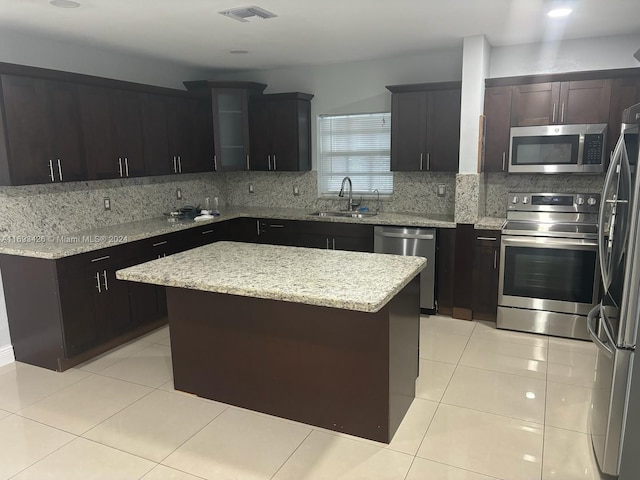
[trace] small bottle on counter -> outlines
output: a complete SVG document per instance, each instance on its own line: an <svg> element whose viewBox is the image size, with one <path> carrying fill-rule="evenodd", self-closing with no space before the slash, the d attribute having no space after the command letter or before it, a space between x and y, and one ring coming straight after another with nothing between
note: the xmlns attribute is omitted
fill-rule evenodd
<svg viewBox="0 0 640 480"><path fill-rule="evenodd" d="M221 215L220 214L219 209L219 202L218 197L214 197L213 206L213 210L212 215L217 216Z"/></svg>

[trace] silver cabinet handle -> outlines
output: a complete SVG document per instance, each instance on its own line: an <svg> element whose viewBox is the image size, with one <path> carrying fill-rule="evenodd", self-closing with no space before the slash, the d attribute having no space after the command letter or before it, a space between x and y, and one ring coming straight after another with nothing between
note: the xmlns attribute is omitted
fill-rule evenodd
<svg viewBox="0 0 640 480"><path fill-rule="evenodd" d="M105 260L111 258L109 257L111 256L107 255L105 256L104 256L92 259L91 261L92 263Z"/></svg>
<svg viewBox="0 0 640 480"><path fill-rule="evenodd" d="M167 244L169 242L167 241L163 241L159 242L152 244L153 247L156 247Z"/></svg>
<svg viewBox="0 0 640 480"><path fill-rule="evenodd" d="M259 236L260 234L260 221L258 220L256 220L257 235Z"/></svg>
<svg viewBox="0 0 640 480"><path fill-rule="evenodd" d="M123 175L122 159L120 156L118 159L119 170L119 174L121 178Z"/></svg>
<svg viewBox="0 0 640 480"><path fill-rule="evenodd" d="M420 170L423 170L423 153L421 153L420 156Z"/></svg>
<svg viewBox="0 0 640 480"><path fill-rule="evenodd" d="M216 171L217 171L217 159L215 154L213 157L213 170Z"/></svg>
<svg viewBox="0 0 640 480"><path fill-rule="evenodd" d="M273 158L273 169L274 171L277 170L276 156L274 153Z"/></svg>
<svg viewBox="0 0 640 480"><path fill-rule="evenodd" d="M181 173L182 173L181 158L180 154L178 157L177 155L178 165L178 172Z"/></svg>
<svg viewBox="0 0 640 480"><path fill-rule="evenodd" d="M62 173L61 162L59 158L58 157L57 161L59 177L60 181L64 180L63 179L63 175Z"/></svg>
<svg viewBox="0 0 640 480"><path fill-rule="evenodd" d="M555 123L556 121L556 115L557 105L554 101L552 109L552 122L550 123Z"/></svg>
<svg viewBox="0 0 640 480"><path fill-rule="evenodd" d="M495 271L497 268L497 249L494 249L494 258L493 267Z"/></svg>
<svg viewBox="0 0 640 480"><path fill-rule="evenodd" d="M53 169L53 163L51 159L49 159L49 163L50 177L52 182L55 182L55 179Z"/></svg>
<svg viewBox="0 0 640 480"><path fill-rule="evenodd" d="M174 173L178 173L177 168L177 157L175 156L173 156L173 163Z"/></svg>
<svg viewBox="0 0 640 480"><path fill-rule="evenodd" d="M326 249L329 249L329 238L326 238Z"/></svg>
<svg viewBox="0 0 640 480"><path fill-rule="evenodd" d="M430 153L427 153L427 169L429 172L430 168Z"/></svg>
<svg viewBox="0 0 640 480"><path fill-rule="evenodd" d="M271 155L268 155L268 169L270 172L271 168Z"/></svg>
<svg viewBox="0 0 640 480"><path fill-rule="evenodd" d="M250 170L249 155L246 155L246 160L247 170Z"/></svg>
<svg viewBox="0 0 640 480"><path fill-rule="evenodd" d="M477 240L490 241L497 241L497 238L495 237L483 237L479 236L478 235Z"/></svg>
<svg viewBox="0 0 640 480"><path fill-rule="evenodd" d="M565 102L563 102L561 108L560 124L565 122Z"/></svg>
<svg viewBox="0 0 640 480"><path fill-rule="evenodd" d="M103 275L104 281L105 291L107 291L109 290L108 285L107 274L106 270L103 270Z"/></svg>
<svg viewBox="0 0 640 480"><path fill-rule="evenodd" d="M503 152L502 157L502 171L505 171L506 169L506 152Z"/></svg>
<svg viewBox="0 0 640 480"><path fill-rule="evenodd" d="M214 230L207 230L200 233L203 235L209 234L214 232Z"/></svg>
<svg viewBox="0 0 640 480"><path fill-rule="evenodd" d="M335 238L332 239L332 245L334 251L336 248L335 242Z"/></svg>
<svg viewBox="0 0 640 480"><path fill-rule="evenodd" d="M99 293L101 293L102 292L101 287L100 276L99 272L96 272L96 278L97 284L96 286Z"/></svg>
<svg viewBox="0 0 640 480"><path fill-rule="evenodd" d="M129 172L128 161L128 157L126 157L124 158L125 162L125 167L126 177L129 177Z"/></svg>

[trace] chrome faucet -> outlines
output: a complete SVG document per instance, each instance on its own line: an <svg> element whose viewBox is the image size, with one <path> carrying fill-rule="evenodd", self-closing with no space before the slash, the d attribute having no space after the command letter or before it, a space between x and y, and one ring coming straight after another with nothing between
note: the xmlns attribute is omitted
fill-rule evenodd
<svg viewBox="0 0 640 480"><path fill-rule="evenodd" d="M378 189L374 189L373 192L377 194L376 209L376 213L380 213L381 207L380 198L380 194Z"/></svg>
<svg viewBox="0 0 640 480"><path fill-rule="evenodd" d="M354 207L359 206L360 202L357 203L353 201L352 194L352 182L349 176L343 178L340 191L338 195L342 199L344 196L345 184L348 183L348 204L347 211L354 211Z"/></svg>

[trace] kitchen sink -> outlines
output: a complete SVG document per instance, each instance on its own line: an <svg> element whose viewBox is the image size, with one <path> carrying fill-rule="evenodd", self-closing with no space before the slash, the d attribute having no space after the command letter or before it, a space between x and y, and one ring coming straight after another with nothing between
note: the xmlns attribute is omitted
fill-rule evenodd
<svg viewBox="0 0 640 480"><path fill-rule="evenodd" d="M321 217L337 217L354 218L358 218L358 219L376 216L378 212L359 212L337 211L320 211L311 213L309 215Z"/></svg>

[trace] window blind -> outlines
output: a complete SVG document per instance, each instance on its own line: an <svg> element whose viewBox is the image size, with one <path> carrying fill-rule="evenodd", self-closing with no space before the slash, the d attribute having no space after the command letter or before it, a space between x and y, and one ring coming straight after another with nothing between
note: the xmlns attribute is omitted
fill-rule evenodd
<svg viewBox="0 0 640 480"><path fill-rule="evenodd" d="M335 115L323 115L318 117L319 143L319 194L338 194L343 178L348 175L352 181L354 193L363 194L370 193L377 189L380 194L391 194L393 190L393 176L390 170L390 123L391 113Z"/></svg>

